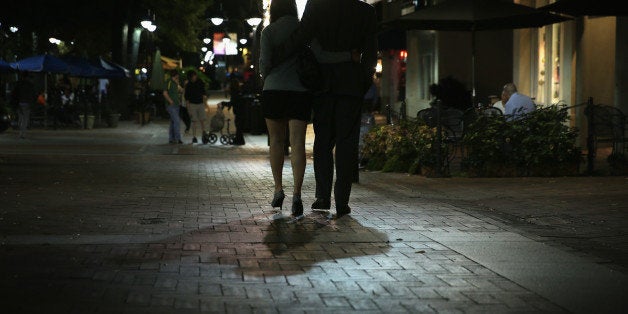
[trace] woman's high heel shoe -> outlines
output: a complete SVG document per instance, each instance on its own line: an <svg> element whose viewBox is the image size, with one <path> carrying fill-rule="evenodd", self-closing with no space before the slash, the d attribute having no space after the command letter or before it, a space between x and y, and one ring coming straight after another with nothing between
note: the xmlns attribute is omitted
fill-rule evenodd
<svg viewBox="0 0 628 314"><path fill-rule="evenodd" d="M273 200L272 198L271 205L273 208L278 207L281 209L282 209L282 205L285 197L284 191L282 190L279 191L274 193Z"/></svg>
<svg viewBox="0 0 628 314"><path fill-rule="evenodd" d="M300 196L298 195L294 195L293 197L292 210L291 208L292 216L296 217L304 215L303 214L303 204Z"/></svg>

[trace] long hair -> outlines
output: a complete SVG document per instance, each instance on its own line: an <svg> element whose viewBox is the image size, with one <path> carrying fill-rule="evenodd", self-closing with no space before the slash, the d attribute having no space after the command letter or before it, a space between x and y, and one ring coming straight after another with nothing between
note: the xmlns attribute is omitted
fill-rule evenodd
<svg viewBox="0 0 628 314"><path fill-rule="evenodd" d="M284 16L291 16L298 17L298 13L297 6L295 0L272 0L270 7L270 23L272 23Z"/></svg>

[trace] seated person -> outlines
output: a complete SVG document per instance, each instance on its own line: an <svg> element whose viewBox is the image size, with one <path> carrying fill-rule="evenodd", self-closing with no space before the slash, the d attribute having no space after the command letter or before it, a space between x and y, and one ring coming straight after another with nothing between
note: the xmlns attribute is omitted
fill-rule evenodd
<svg viewBox="0 0 628 314"><path fill-rule="evenodd" d="M496 108L500 110L503 114L505 111L505 109L503 105L503 101L502 101L500 96L494 95L490 95L489 97L488 95L489 101L489 107Z"/></svg>
<svg viewBox="0 0 628 314"><path fill-rule="evenodd" d="M74 104L75 100L75 95L70 86L66 84L61 92L60 99L61 101L60 106L57 110L57 118L60 123L65 124L69 124L73 123L76 119L75 118L75 108Z"/></svg>
<svg viewBox="0 0 628 314"><path fill-rule="evenodd" d="M536 106L533 101L529 96L519 93L518 93L516 85L513 83L507 83L504 87L502 93L502 101L505 101L504 105L505 109L504 114L506 116L506 120L509 121L517 120L526 114L536 110Z"/></svg>
<svg viewBox="0 0 628 314"><path fill-rule="evenodd" d="M74 93L69 86L65 86L62 91L61 94L61 106L64 107L68 106L73 104L75 96Z"/></svg>

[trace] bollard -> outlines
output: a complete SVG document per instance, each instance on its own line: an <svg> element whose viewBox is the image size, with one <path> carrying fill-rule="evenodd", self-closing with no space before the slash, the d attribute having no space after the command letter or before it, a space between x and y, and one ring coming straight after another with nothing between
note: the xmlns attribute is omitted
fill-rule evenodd
<svg viewBox="0 0 628 314"><path fill-rule="evenodd" d="M596 156L595 139L594 140L595 132L595 125L594 121L595 115L594 111L593 98L589 96L587 103L585 111L585 115L587 116L587 157L587 174L592 175L594 171L594 165Z"/></svg>
<svg viewBox="0 0 628 314"><path fill-rule="evenodd" d="M442 103L440 99L437 99L435 108L436 110L436 126L437 130L436 141L436 146L437 152L436 150L437 160L437 167L435 177L443 177L443 173L442 142L442 134L441 113L441 109Z"/></svg>

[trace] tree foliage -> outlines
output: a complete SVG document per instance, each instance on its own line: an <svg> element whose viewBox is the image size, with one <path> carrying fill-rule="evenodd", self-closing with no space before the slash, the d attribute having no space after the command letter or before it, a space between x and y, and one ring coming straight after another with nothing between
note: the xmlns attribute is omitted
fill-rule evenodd
<svg viewBox="0 0 628 314"><path fill-rule="evenodd" d="M175 55L178 51L193 52L198 50L200 46L200 37L204 27L208 27L204 16L208 6L208 1L167 0L143 0L153 7L156 15L156 23L158 26L156 33L159 45L164 54Z"/></svg>
<svg viewBox="0 0 628 314"><path fill-rule="evenodd" d="M124 25L128 26L130 31L135 27L140 27L139 22L147 13L149 9L154 13L158 27L155 33L155 40L165 54L175 55L179 52L194 51L199 47L199 37L203 27L207 25L204 14L213 1L159 0L93 0L89 1L79 0L23 0L3 3L3 8L0 12L0 21L5 29L9 25L19 26L19 33L9 40L3 41L1 48L11 47L12 53L22 57L47 52L52 48L47 38L54 37L66 42L66 48L76 55L108 55L117 49L116 45L121 45Z"/></svg>

